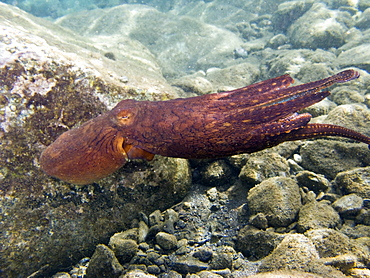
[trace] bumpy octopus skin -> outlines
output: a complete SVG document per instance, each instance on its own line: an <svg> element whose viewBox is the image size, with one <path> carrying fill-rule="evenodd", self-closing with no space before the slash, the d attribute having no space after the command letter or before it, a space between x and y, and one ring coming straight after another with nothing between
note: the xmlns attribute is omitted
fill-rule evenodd
<svg viewBox="0 0 370 278"><path fill-rule="evenodd" d="M57 140L45 149L40 158L41 167L47 174L68 182L81 185L91 183L107 176L123 166L128 159L142 159L151 160L155 154L172 157L185 158L215 158L244 153L251 153L277 145L282 142L330 135L345 137L370 144L370 138L347 128L328 124L309 124L311 117L309 113L299 114L295 112L320 101L329 95L329 91L322 91L325 87L359 78L359 73L353 70L347 70L324 79L292 87L287 87L294 81L288 74L267 80L236 90L181 99L162 101L146 101L124 100L118 103L112 110L62 134Z"/></svg>

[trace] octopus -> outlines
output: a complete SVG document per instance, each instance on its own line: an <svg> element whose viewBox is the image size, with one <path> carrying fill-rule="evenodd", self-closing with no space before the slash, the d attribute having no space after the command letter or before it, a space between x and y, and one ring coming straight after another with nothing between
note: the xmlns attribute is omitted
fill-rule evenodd
<svg viewBox="0 0 370 278"><path fill-rule="evenodd" d="M327 78L296 86L289 86L295 81L287 74L231 91L163 101L138 101L130 99L122 100L111 110L85 123L62 134L41 153L40 162L42 170L49 175L73 184L83 185L95 182L111 174L123 166L128 160L135 159L152 160L155 155L191 159L218 158L244 153L251 153L275 146L283 142L325 136L339 136L370 144L370 137L344 127L329 124L309 123L312 116L307 113L298 114L297 112L322 100L330 94L324 89L336 83L342 83L358 78L360 74L353 70L345 70Z"/></svg>

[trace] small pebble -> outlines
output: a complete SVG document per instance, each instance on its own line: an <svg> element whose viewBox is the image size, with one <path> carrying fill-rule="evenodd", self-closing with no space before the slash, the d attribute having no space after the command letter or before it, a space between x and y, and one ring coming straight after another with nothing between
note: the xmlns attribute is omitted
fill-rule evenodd
<svg viewBox="0 0 370 278"><path fill-rule="evenodd" d="M332 205L336 211L337 210L341 215L346 216L353 216L358 214L361 209L363 205L363 199L357 195L355 194L350 194L342 197L335 201Z"/></svg>
<svg viewBox="0 0 370 278"><path fill-rule="evenodd" d="M128 83L129 80L127 76L120 76L119 81L120 79L120 82L124 83Z"/></svg>
<svg viewBox="0 0 370 278"><path fill-rule="evenodd" d="M156 224L160 224L162 220L162 215L160 210L155 210L154 212L149 215L149 225L150 227L156 225Z"/></svg>
<svg viewBox="0 0 370 278"><path fill-rule="evenodd" d="M200 260L201 261L205 262L209 261L212 257L213 253L211 249L207 248L202 248L194 253L193 256Z"/></svg>
<svg viewBox="0 0 370 278"><path fill-rule="evenodd" d="M163 232L159 232L156 236L156 241L160 247L166 250L170 250L175 248L177 245L177 240L175 236L174 235Z"/></svg>
<svg viewBox="0 0 370 278"><path fill-rule="evenodd" d="M236 59L240 58L244 58L243 59L248 57L248 53L247 50L246 50L243 48L238 48L233 51L234 56Z"/></svg>
<svg viewBox="0 0 370 278"><path fill-rule="evenodd" d="M148 273L153 274L158 274L162 271L160 269L157 265L149 265L147 268Z"/></svg>

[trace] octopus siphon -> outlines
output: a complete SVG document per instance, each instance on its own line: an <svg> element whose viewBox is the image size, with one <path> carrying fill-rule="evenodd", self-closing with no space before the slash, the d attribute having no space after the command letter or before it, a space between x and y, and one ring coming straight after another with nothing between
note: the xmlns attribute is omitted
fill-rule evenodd
<svg viewBox="0 0 370 278"><path fill-rule="evenodd" d="M275 146L282 142L324 136L342 136L370 144L370 137L337 125L309 123L312 116L308 113L298 114L300 110L320 101L330 94L324 89L336 83L343 83L359 77L359 73L353 70L346 70L324 79L300 85L289 87L294 81L288 74L230 91L165 101L148 101L122 100L111 110L85 123L62 134L43 151L40 160L41 167L47 174L70 183L83 185L95 182L111 174L121 167L130 159L145 159L149 161L156 155L190 159L217 158L243 153L251 153Z"/></svg>

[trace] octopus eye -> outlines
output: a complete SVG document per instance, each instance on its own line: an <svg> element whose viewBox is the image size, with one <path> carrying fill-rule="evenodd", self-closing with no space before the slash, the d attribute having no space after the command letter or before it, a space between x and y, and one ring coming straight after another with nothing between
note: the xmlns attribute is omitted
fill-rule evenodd
<svg viewBox="0 0 370 278"><path fill-rule="evenodd" d="M121 116L122 115L118 116L118 119L121 120L129 119L130 117L130 115L123 115Z"/></svg>
<svg viewBox="0 0 370 278"><path fill-rule="evenodd" d="M133 113L128 111L121 111L117 114L116 118L116 122L117 121L119 125L126 125L130 124L133 118Z"/></svg>

